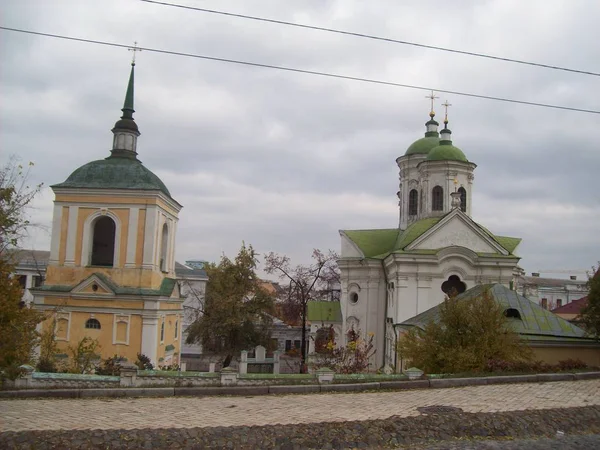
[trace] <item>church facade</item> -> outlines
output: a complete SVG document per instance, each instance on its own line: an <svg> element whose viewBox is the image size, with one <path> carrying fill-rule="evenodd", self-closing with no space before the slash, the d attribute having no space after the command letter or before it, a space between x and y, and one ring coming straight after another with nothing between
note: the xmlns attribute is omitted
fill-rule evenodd
<svg viewBox="0 0 600 450"><path fill-rule="evenodd" d="M399 336L401 323L441 303L451 290L461 293L477 285L495 283L510 286L519 260L515 253L521 239L496 235L473 220L471 216L476 164L468 160L463 152L453 144L447 118L440 132L433 110L426 125L425 136L411 144L405 153L396 160L399 170L399 227L390 229L340 230L341 254L338 262L341 272L341 302L342 330L344 335L353 327L365 335L373 333L375 337L376 352L373 363L374 368L385 366L396 367L395 345Z"/></svg>
<svg viewBox="0 0 600 450"><path fill-rule="evenodd" d="M85 337L98 339L102 358L118 355L135 362L139 353L147 355L156 366L178 363L181 343L183 310L175 270L175 242L179 212L182 207L171 195L164 183L137 159L137 140L140 134L134 118L134 63L132 65L122 116L114 125L112 150L107 158L90 162L77 169L63 182L52 186L55 195L50 254L44 285L33 291L35 308L49 313L42 327L53 327L59 350L65 353Z"/></svg>

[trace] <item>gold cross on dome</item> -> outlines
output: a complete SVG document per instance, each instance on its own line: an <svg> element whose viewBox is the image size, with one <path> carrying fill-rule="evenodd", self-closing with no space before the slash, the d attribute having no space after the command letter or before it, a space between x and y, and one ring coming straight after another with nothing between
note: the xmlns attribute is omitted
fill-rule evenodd
<svg viewBox="0 0 600 450"><path fill-rule="evenodd" d="M441 105L445 107L445 122L449 121L448 120L448 107L452 106L447 100Z"/></svg>
<svg viewBox="0 0 600 450"><path fill-rule="evenodd" d="M132 51L133 53L132 61L132 65L135 65L135 62L136 52L140 52L143 50L136 45L138 44L137 41L134 41L134 46L128 48L128 51Z"/></svg>
<svg viewBox="0 0 600 450"><path fill-rule="evenodd" d="M431 100L431 110L430 115L432 118L435 114L434 109L434 100L440 97L434 95L434 91L432 90L430 94L424 98L427 98Z"/></svg>

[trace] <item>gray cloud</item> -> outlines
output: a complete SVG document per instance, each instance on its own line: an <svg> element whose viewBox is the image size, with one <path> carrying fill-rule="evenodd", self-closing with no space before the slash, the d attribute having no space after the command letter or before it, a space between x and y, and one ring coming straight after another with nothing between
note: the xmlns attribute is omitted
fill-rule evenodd
<svg viewBox="0 0 600 450"><path fill-rule="evenodd" d="M424 92L145 52L139 53L136 71L136 119L142 133L139 144L140 159L164 180L174 197L185 206L180 218L177 259L217 259L223 251L234 254L243 239L262 252L273 251L289 254L296 262L306 261L313 247L339 248L338 228L394 227L397 223L397 168L394 161L411 143L423 135L428 108ZM142 3L112 0L100 2L13 0L2 4L3 25L127 44L137 40L142 46L310 69L416 85L597 109L597 78L313 31L192 12ZM443 94L453 105L449 115L454 141L477 166L473 217L496 233L524 237L520 252L528 272L544 267L587 268L599 258L600 244L596 229L600 219L600 200L595 191L595 170L600 164L597 140L598 116L487 101ZM1 161L12 152L37 163L31 179L49 185L63 181L78 165L107 156L112 140L110 130L120 115L131 55L121 49L2 32L0 78ZM451 9L443 2L404 2L314 1L286 3L270 0L248 2L234 0L225 5L194 1L189 4L343 29L589 70L600 57L600 49L590 38L600 7L588 3L499 0L454 2ZM35 200L32 219L50 226L53 194L47 189ZM48 231L34 229L28 243L39 248L49 248Z"/></svg>

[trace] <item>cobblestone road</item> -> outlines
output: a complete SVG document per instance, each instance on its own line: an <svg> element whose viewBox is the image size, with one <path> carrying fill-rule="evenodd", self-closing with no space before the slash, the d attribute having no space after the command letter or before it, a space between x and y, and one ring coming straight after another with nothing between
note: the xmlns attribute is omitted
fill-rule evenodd
<svg viewBox="0 0 600 450"><path fill-rule="evenodd" d="M600 405L600 380L476 386L458 388L368 393L350 393L239 397L181 397L114 399L48 399L6 400L0 401L0 431L43 430L174 428L285 424L380 419L396 416L405 417L419 415L417 407L436 405L456 406L467 412L488 412L575 407L580 406Z"/></svg>

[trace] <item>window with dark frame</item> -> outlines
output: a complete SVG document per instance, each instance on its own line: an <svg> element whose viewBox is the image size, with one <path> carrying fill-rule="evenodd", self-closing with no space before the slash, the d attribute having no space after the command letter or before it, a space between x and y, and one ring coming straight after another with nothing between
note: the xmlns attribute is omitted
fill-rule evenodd
<svg viewBox="0 0 600 450"><path fill-rule="evenodd" d="M458 189L458 191L460 194L460 208L462 212L466 212L467 210L467 193L463 186Z"/></svg>
<svg viewBox="0 0 600 450"><path fill-rule="evenodd" d="M92 266L96 266L113 267L114 261L116 226L115 222L109 216L103 216L96 220L93 226L93 237L91 263Z"/></svg>
<svg viewBox="0 0 600 450"><path fill-rule="evenodd" d="M99 321L98 320L94 318L91 318L86 321L85 326L86 329L101 329L101 325Z"/></svg>
<svg viewBox="0 0 600 450"><path fill-rule="evenodd" d="M416 189L412 189L409 193L409 214L410 216L414 216L418 214L418 192Z"/></svg>
<svg viewBox="0 0 600 450"><path fill-rule="evenodd" d="M443 201L443 188L439 186L435 186L432 190L432 211L442 211L444 202Z"/></svg>

